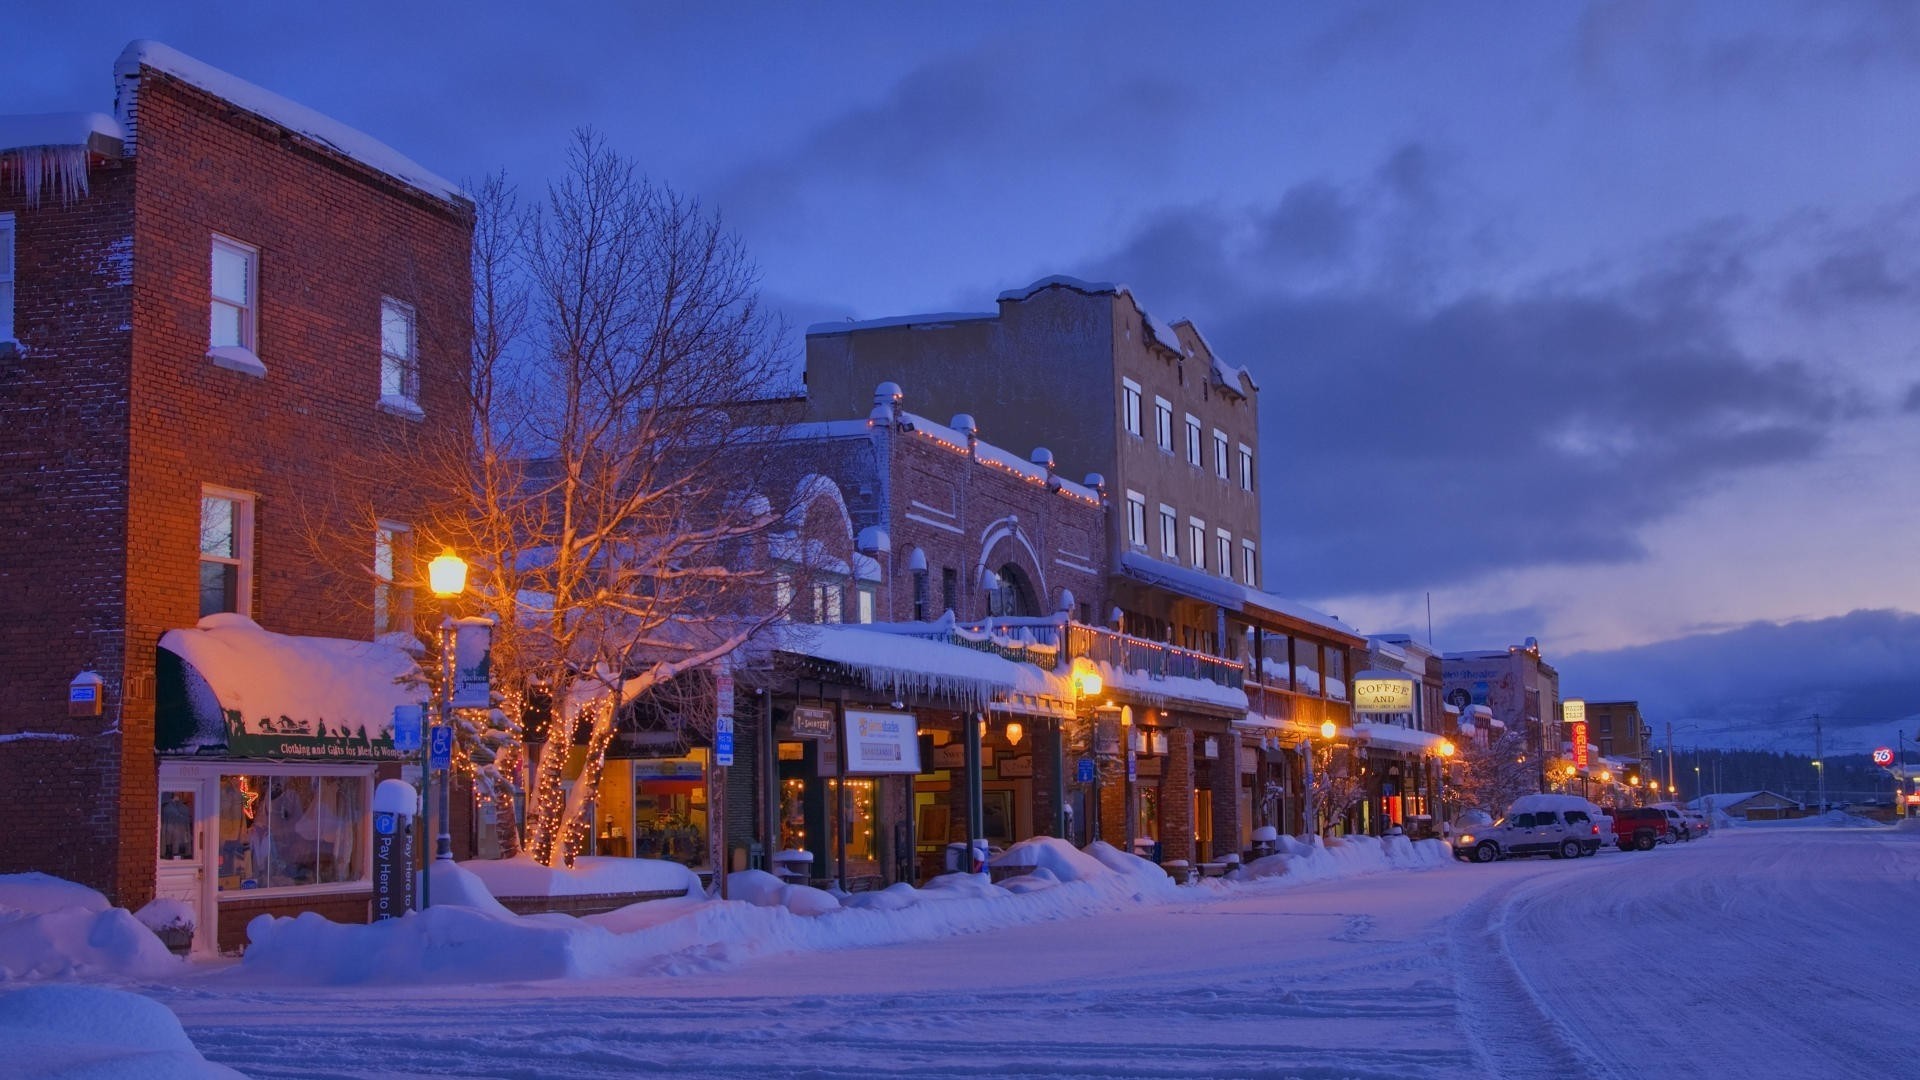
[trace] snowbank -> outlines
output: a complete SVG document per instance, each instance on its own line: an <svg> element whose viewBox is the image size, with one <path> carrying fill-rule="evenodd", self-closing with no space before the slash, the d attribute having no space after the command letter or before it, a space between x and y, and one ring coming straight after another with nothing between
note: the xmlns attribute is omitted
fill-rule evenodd
<svg viewBox="0 0 1920 1080"><path fill-rule="evenodd" d="M710 970L764 955L857 948L973 933L1035 922L1138 909L1143 904L1203 902L1228 896L1240 883L1215 879L1198 889L1178 886L1160 866L1101 842L1079 851L1060 839L1037 838L1013 845L995 865L1028 871L996 885L986 874L951 873L934 878L918 889L901 883L872 893L842 895L788 883L760 870L728 875L728 901L691 897L642 903L585 919L558 914L517 917L481 903L439 903L429 911L369 926L334 924L312 913L292 918L259 917L248 927L251 944L241 963L250 973L267 979L316 984L503 982L668 975ZM1332 841L1324 849L1291 841L1284 853L1258 861L1249 877L1312 880L1449 864L1452 858L1442 842L1358 837ZM479 873L472 873L472 888L484 889Z"/></svg>
<svg viewBox="0 0 1920 1080"><path fill-rule="evenodd" d="M512 859L467 861L458 865L478 879L493 897L551 897L630 893L657 893L698 894L702 888L698 875L682 864L661 860L602 857L579 857L572 868L547 868L524 855Z"/></svg>
<svg viewBox="0 0 1920 1080"><path fill-rule="evenodd" d="M0 982L112 975L152 977L176 968L180 963L151 931L125 909L111 907L104 896L94 890L44 874L0 875Z"/></svg>
<svg viewBox="0 0 1920 1080"><path fill-rule="evenodd" d="M37 986L0 995L0 1046L4 1046L8 1075L79 1080L116 1080L128 1077L156 1080L242 1076L233 1069L207 1062L185 1034L178 1019L166 1006L136 994L92 986Z"/></svg>
<svg viewBox="0 0 1920 1080"><path fill-rule="evenodd" d="M1447 844L1437 840L1414 841L1402 836L1377 838L1362 835L1329 839L1323 847L1297 843L1293 849L1254 860L1243 867L1242 878L1254 881L1277 878L1298 882L1364 875L1392 870L1419 869L1449 864L1452 857Z"/></svg>

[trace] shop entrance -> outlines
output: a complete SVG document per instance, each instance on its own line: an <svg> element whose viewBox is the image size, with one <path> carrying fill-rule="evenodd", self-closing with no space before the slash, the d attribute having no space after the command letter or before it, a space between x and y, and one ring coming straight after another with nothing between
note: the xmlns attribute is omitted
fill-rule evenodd
<svg viewBox="0 0 1920 1080"><path fill-rule="evenodd" d="M158 854L156 881L156 897L181 902L191 911L195 928L192 946L193 953L212 953L216 937L213 915L212 876L209 870L212 809L204 780L163 778L160 784Z"/></svg>

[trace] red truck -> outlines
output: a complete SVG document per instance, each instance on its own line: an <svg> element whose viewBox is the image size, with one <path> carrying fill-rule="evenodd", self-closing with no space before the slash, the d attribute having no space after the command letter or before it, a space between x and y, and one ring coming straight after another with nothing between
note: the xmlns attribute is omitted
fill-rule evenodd
<svg viewBox="0 0 1920 1080"><path fill-rule="evenodd" d="M1613 818L1616 843L1621 850L1649 851L1659 844L1670 842L1670 824L1667 815L1662 810L1651 808L1617 808L1609 812Z"/></svg>

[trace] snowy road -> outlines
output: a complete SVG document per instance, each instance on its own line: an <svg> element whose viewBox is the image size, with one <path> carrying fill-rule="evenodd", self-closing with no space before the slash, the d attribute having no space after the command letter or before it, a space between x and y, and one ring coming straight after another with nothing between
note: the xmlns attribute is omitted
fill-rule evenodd
<svg viewBox="0 0 1920 1080"><path fill-rule="evenodd" d="M1920 834L1878 830L1754 829L1691 845L1583 860L1461 865L1275 890L880 948L788 955L674 978L419 990L260 989L238 971L148 992L173 1006L206 1056L258 1077L377 1076L589 1077L652 1074L715 1076L860 1076L1663 1077L1828 1077L1908 1075L1920 1027L1901 985L1920 964L1920 941L1908 928L1920 890Z"/></svg>

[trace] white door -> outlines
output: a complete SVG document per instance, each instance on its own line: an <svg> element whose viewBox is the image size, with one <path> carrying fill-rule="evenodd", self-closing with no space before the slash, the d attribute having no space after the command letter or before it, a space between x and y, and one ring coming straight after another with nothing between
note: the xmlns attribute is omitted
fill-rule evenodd
<svg viewBox="0 0 1920 1080"><path fill-rule="evenodd" d="M210 801L210 785L199 779L162 779L160 786L159 828L156 897L184 902L194 914L194 953L211 953L215 947L214 907L209 898L211 849L209 832L214 809Z"/></svg>

